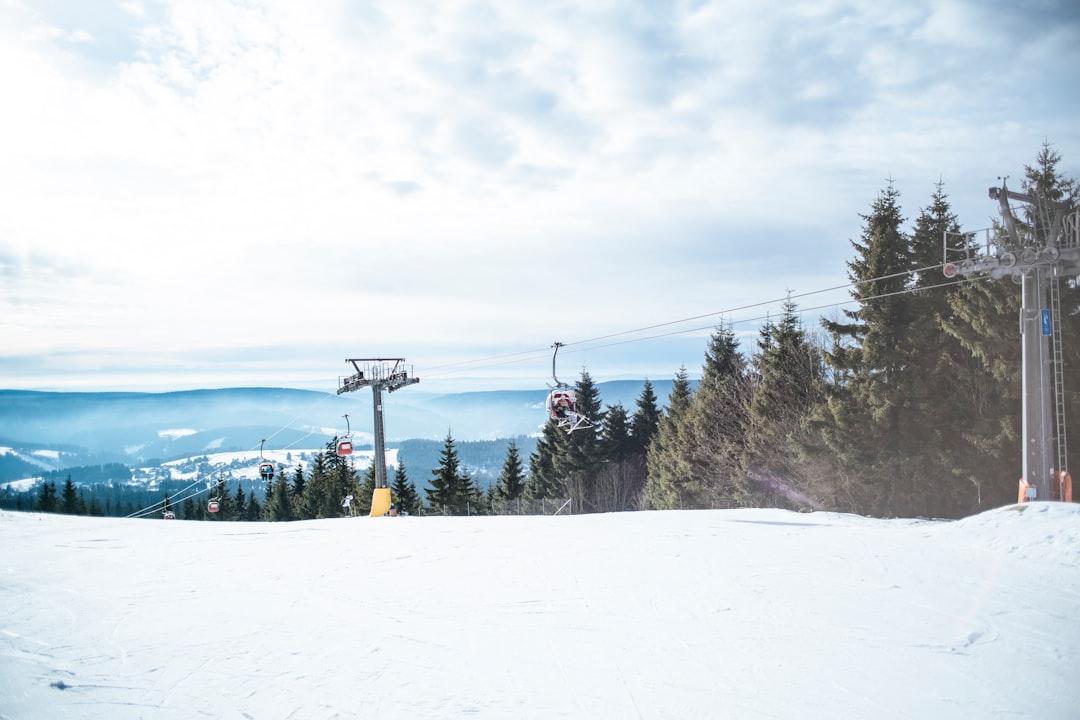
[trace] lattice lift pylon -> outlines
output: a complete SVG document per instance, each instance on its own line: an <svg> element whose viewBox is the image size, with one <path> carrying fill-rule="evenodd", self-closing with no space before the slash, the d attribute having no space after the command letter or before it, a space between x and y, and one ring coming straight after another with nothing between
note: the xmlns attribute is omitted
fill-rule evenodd
<svg viewBox="0 0 1080 720"><path fill-rule="evenodd" d="M373 493L370 517L381 516L388 513L392 504L391 492L387 480L382 391L392 392L412 384L418 383L420 379L412 375L412 366L404 364L404 358L366 358L362 359L346 359L346 363L351 363L356 371L353 375L343 378L337 391L338 395L368 387L372 388L374 405L374 446L375 489Z"/></svg>
<svg viewBox="0 0 1080 720"><path fill-rule="evenodd" d="M998 201L1003 227L984 230L985 240L981 243L974 242L980 233L944 234L943 272L949 279L959 275L988 274L996 278L1009 277L1023 289L1020 322L1022 338L1023 453L1022 478L1034 488L1038 499L1052 499L1053 471L1067 471L1067 456L1059 286L1060 277L1080 275L1080 213L1072 212L1068 203L1050 201L1040 196L1010 191L1003 180L1001 187L989 187L989 198ZM1009 200L1024 204L1026 222L1017 220Z"/></svg>

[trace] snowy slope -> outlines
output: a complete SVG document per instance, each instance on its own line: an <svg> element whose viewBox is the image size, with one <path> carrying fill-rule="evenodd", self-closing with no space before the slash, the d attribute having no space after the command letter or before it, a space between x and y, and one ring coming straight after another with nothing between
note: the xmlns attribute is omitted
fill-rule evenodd
<svg viewBox="0 0 1080 720"><path fill-rule="evenodd" d="M108 519L0 513L0 608L0 718L438 718L828 718L1032 718L1062 720L1078 718L1080 651L1080 506L1042 503L999 509L954 523L869 519L848 515L770 510L657 512L565 517L364 518L270 524Z"/></svg>

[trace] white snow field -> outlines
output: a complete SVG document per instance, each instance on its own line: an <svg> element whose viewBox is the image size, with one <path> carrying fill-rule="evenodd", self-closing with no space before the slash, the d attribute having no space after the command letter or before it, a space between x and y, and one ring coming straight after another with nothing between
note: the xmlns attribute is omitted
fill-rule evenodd
<svg viewBox="0 0 1080 720"><path fill-rule="evenodd" d="M0 719L65 718L116 720L139 718L612 719L751 718L917 720L972 718L1074 720L1080 716L1080 505L1037 503L1000 508L957 522L870 519L851 515L770 510L644 512L586 516L354 518L290 523L235 523L86 518L0 512Z"/></svg>

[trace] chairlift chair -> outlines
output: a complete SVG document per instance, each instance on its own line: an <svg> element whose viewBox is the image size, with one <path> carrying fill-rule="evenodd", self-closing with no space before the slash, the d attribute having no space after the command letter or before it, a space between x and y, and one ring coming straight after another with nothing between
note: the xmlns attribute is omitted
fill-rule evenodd
<svg viewBox="0 0 1080 720"><path fill-rule="evenodd" d="M342 457L347 456L352 454L353 450L351 439L351 426L348 420L348 413L343 416L347 422L347 432L344 436L337 438L336 451L337 456Z"/></svg>
<svg viewBox="0 0 1080 720"><path fill-rule="evenodd" d="M263 447L265 444L266 440L262 438L260 446L260 460L259 473L261 478L266 481L271 481L274 476L274 467L272 463L263 458Z"/></svg>
<svg viewBox="0 0 1080 720"><path fill-rule="evenodd" d="M561 420L567 418L568 414L575 412L576 402L576 397L574 393L570 388L562 387L557 387L550 392L546 401L546 407L551 417L556 420Z"/></svg>
<svg viewBox="0 0 1080 720"><path fill-rule="evenodd" d="M546 408L551 418L555 420L558 426L565 429L570 433L578 429L594 427L588 417L577 412L576 395L570 386L558 380L555 368L557 353L563 343L556 342L553 346L555 350L552 361L552 378L555 384L548 396L546 402Z"/></svg>

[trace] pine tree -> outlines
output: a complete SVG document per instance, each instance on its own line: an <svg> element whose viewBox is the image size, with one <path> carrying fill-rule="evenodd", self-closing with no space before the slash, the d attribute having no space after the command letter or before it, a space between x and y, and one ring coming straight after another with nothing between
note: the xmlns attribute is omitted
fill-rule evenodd
<svg viewBox="0 0 1080 720"><path fill-rule="evenodd" d="M683 452L684 438L689 432L687 422L693 398L693 393L686 368L682 366L676 374L666 408L658 423L657 432L647 450L646 459L647 474L642 503L646 509L673 509L685 507L680 492L690 473L687 453Z"/></svg>
<svg viewBox="0 0 1080 720"><path fill-rule="evenodd" d="M630 433L631 423L625 408L620 404L608 406L601 431L600 444L603 461L596 472L594 501L595 509L600 512L626 511L638 508L645 481L645 468L644 455L640 452Z"/></svg>
<svg viewBox="0 0 1080 720"><path fill-rule="evenodd" d="M330 470L327 466L327 457L323 451L315 454L307 476L302 500L300 506L304 513L301 519L318 519L338 516L340 500L336 496L333 479Z"/></svg>
<svg viewBox="0 0 1080 720"><path fill-rule="evenodd" d="M290 501L291 508L290 515L290 519L307 519L312 517L305 503L305 494L307 482L305 473L302 464L298 464L293 474L293 478L290 488Z"/></svg>
<svg viewBox="0 0 1080 720"><path fill-rule="evenodd" d="M58 508L60 513L72 515L80 515L85 514L85 504L80 496L76 487L73 482L71 475L68 475L64 484L61 494L60 503Z"/></svg>
<svg viewBox="0 0 1080 720"><path fill-rule="evenodd" d="M628 415L624 407L619 403L608 406L600 432L600 455L604 463L620 462L627 459L633 450L630 433L630 424Z"/></svg>
<svg viewBox="0 0 1080 720"><path fill-rule="evenodd" d="M852 297L859 304L855 310L842 310L849 322L822 321L826 329L841 341L825 352L826 360L845 381L830 397L827 435L832 447L846 465L861 469L846 492L855 511L884 515L895 513L897 498L905 494L913 476L909 458L910 437L903 406L914 378L906 365L905 340L915 319L913 301L904 293L912 279L912 256L910 242L901 229L903 219L899 205L899 193L890 182L871 205L871 214L863 215L864 227L860 242L852 242L858 257L848 263L849 277L853 284Z"/></svg>
<svg viewBox="0 0 1080 720"><path fill-rule="evenodd" d="M745 445L746 410L750 389L750 380L745 359L740 352L734 332L729 326L717 329L710 338L700 384L691 402L687 420L689 432L684 434L682 451L687 457L689 473L679 489L681 500L685 506L697 508L736 506L743 478L739 469Z"/></svg>
<svg viewBox="0 0 1080 720"><path fill-rule="evenodd" d="M248 493L247 502L243 514L243 519L247 521L256 521L260 520L262 512L261 506L257 499L255 492L253 490Z"/></svg>
<svg viewBox="0 0 1080 720"><path fill-rule="evenodd" d="M565 432L557 426L554 420L549 420L543 427L541 436L537 441L534 452L530 454L529 473L524 492L526 498L532 500L561 499L566 498L567 488L555 471L554 458L557 444Z"/></svg>
<svg viewBox="0 0 1080 720"><path fill-rule="evenodd" d="M803 450L810 431L808 421L823 400L823 369L820 351L808 338L796 313L796 305L789 299L783 304L783 315L778 322L769 321L762 327L752 365L757 377L751 391L746 421L746 441L742 463L745 482L740 484L736 499L742 505L775 505L798 509L821 506L814 498L829 495L820 468Z"/></svg>
<svg viewBox="0 0 1080 720"><path fill-rule="evenodd" d="M631 419L630 428L631 440L633 447L631 452L644 457L649 445L657 432L661 415L658 405L658 401L652 384L646 379L641 392L636 402L636 410Z"/></svg>
<svg viewBox="0 0 1080 720"><path fill-rule="evenodd" d="M500 474L492 490L492 502L503 506L517 500L523 495L525 488L525 478L524 471L518 448L515 440L511 440L507 448L506 457L502 466Z"/></svg>
<svg viewBox="0 0 1080 720"><path fill-rule="evenodd" d="M452 435L448 432L440 458L439 466L432 470L432 477L429 487L425 488L427 502L434 512L450 515L461 515L469 513L475 509L470 506L474 501L474 486L470 477L462 472L455 445Z"/></svg>
<svg viewBox="0 0 1080 720"><path fill-rule="evenodd" d="M228 519L237 520L244 520L247 507L247 497L242 488L242 483L238 483L233 506L233 516Z"/></svg>
<svg viewBox="0 0 1080 720"><path fill-rule="evenodd" d="M417 516L420 512L420 499L415 486L408 478L405 466L399 459L396 467L393 481L391 486L391 490L394 503L399 512Z"/></svg>
<svg viewBox="0 0 1080 720"><path fill-rule="evenodd" d="M272 482L263 510L263 518L270 521L288 521L293 519L292 498L284 471Z"/></svg>
<svg viewBox="0 0 1080 720"><path fill-rule="evenodd" d="M904 505L910 515L957 517L978 511L979 492L971 473L983 463L983 450L975 451L964 438L970 429L970 423L979 410L971 401L988 390L970 352L945 328L956 320L951 306L963 293L941 270L943 259L943 241L948 238L952 257L959 257L966 243L941 182L937 182L928 207L920 210L910 237L915 278L911 299L915 321L909 328L904 347L907 365L914 378L910 385L904 406L912 417L907 423L911 480L907 487L908 498ZM961 285L972 281L961 279Z"/></svg>
<svg viewBox="0 0 1080 720"><path fill-rule="evenodd" d="M587 370L583 369L575 388L575 400L576 412L591 419L592 425L556 435L552 460L555 473L560 482L566 487L576 512L598 512L596 480L598 472L604 461L603 450L599 441L599 430L604 420L604 414L600 412L601 402L599 391Z"/></svg>
<svg viewBox="0 0 1080 720"><path fill-rule="evenodd" d="M39 512L47 512L51 513L57 511L57 496L55 483L51 481L42 482L37 501L36 508Z"/></svg>

